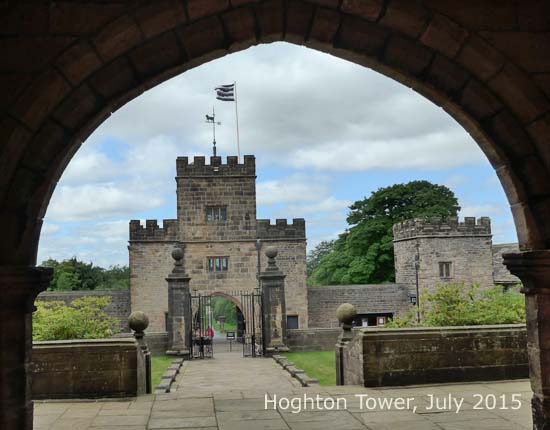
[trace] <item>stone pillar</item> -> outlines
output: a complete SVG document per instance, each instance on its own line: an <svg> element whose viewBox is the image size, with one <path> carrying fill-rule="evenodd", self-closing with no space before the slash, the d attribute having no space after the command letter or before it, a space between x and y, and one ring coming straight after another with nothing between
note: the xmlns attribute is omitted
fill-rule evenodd
<svg viewBox="0 0 550 430"><path fill-rule="evenodd" d="M168 282L168 319L167 323L168 335L168 349L167 354L172 355L188 355L191 349L191 298L189 286L190 277L185 272L183 266L183 248L175 248L172 252L172 256L175 261L174 268L165 280Z"/></svg>
<svg viewBox="0 0 550 430"><path fill-rule="evenodd" d="M527 327L527 345L529 361L529 370L531 385L534 394L532 400L533 428L537 430L550 430L550 250L535 251L504 254L504 263L512 273L521 279L525 296Z"/></svg>
<svg viewBox="0 0 550 430"><path fill-rule="evenodd" d="M129 328L134 331L134 337L141 349L144 361L144 365L141 370L138 365L138 395L143 394L148 394L152 393L152 381L151 354L145 341L145 335L144 330L149 326L149 319L145 313L141 311L134 311L129 315L128 322ZM142 369L145 373L141 374Z"/></svg>
<svg viewBox="0 0 550 430"><path fill-rule="evenodd" d="M352 304L344 303L337 308L336 315L339 321L342 325L342 331L338 338L335 348L336 360L336 385L345 385L345 380L344 376L345 372L344 363L344 351L346 346L353 336L352 329L352 322L357 313L356 309Z"/></svg>
<svg viewBox="0 0 550 430"><path fill-rule="evenodd" d="M29 369L32 351L32 313L35 309L34 302L37 295L48 287L53 272L51 268L9 267L2 266L0 270L0 430L33 430L33 405L31 393L31 383Z"/></svg>
<svg viewBox="0 0 550 430"><path fill-rule="evenodd" d="M288 351L287 342L286 315L285 288L285 276L279 269L276 264L275 258L278 253L277 249L273 247L268 247L265 252L268 259L268 264L266 270L259 275L262 294L263 312L263 326L265 355L270 355L274 353Z"/></svg>

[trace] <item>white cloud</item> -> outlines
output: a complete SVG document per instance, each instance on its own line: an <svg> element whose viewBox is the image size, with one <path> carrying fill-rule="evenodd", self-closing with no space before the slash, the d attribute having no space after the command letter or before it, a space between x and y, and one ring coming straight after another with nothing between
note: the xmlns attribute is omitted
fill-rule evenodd
<svg viewBox="0 0 550 430"><path fill-rule="evenodd" d="M471 204L467 203L462 206L460 211L459 216L464 217L478 217L496 215L502 215L505 210L505 206L501 204L495 204L491 203L485 204Z"/></svg>
<svg viewBox="0 0 550 430"><path fill-rule="evenodd" d="M133 193L129 190L124 190L110 184L102 185L59 186L53 197L48 210L48 219L59 222L66 221L79 221L119 216L130 215L136 212L161 206L164 202L162 198L152 195Z"/></svg>
<svg viewBox="0 0 550 430"><path fill-rule="evenodd" d="M87 184L112 180L116 177L120 175L120 171L117 169L117 165L105 154L101 152L95 147L88 144L76 154L67 167L63 175L62 180L64 184Z"/></svg>
<svg viewBox="0 0 550 430"><path fill-rule="evenodd" d="M405 169L442 169L455 167L474 162L480 162L479 152L476 148L466 145L462 133L435 133L424 136L422 140L412 138L392 139L381 141L357 141L329 142L311 147L303 147L294 151L290 158L290 164L297 168L314 167L321 170L340 171L360 171L372 169L392 170Z"/></svg>
<svg viewBox="0 0 550 430"><path fill-rule="evenodd" d="M42 226L41 233L43 235L52 235L60 231L60 226L56 224L48 223Z"/></svg>
<svg viewBox="0 0 550 430"><path fill-rule="evenodd" d="M322 196L328 195L330 191L327 178L320 176L307 176L299 174L295 174L281 179L261 182L257 184L257 205L269 205L302 202L316 202Z"/></svg>
<svg viewBox="0 0 550 430"><path fill-rule="evenodd" d="M443 184L452 190L455 191L455 189L464 184L468 182L469 178L463 175L451 175L443 180Z"/></svg>
<svg viewBox="0 0 550 430"><path fill-rule="evenodd" d="M102 141L107 137L122 140L139 149L142 143L161 135L174 139L180 153L197 150L207 154L211 152L211 129L204 121L204 114L210 112L214 103L222 125L216 129L219 154L236 154L234 103L215 102L213 88L222 82L238 81L241 142L242 152L261 154L273 164L340 170L415 168L442 168L480 162L485 157L468 134L444 111L408 88L364 67L302 47L281 43L266 46L254 47L193 69L148 91L116 112L91 136L90 141Z"/></svg>

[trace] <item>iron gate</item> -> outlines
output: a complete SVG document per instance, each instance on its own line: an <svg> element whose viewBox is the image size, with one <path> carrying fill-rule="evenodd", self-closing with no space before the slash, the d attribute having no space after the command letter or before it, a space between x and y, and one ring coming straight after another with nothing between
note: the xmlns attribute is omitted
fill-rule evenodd
<svg viewBox="0 0 550 430"><path fill-rule="evenodd" d="M243 344L243 356L248 357L257 357L263 355L264 347L263 342L264 338L263 331L263 310L262 297L260 291L256 291L252 292L241 292L241 300L242 312L244 320L244 332L242 340Z"/></svg>
<svg viewBox="0 0 550 430"><path fill-rule="evenodd" d="M214 347L213 334L212 297L209 295L196 294L198 295L191 295L192 320L190 337L191 339L191 358L213 358L213 345Z"/></svg>

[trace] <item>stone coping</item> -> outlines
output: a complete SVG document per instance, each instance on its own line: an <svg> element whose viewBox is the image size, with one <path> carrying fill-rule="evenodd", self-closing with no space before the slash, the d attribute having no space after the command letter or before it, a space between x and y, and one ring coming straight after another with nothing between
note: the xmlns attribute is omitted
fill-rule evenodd
<svg viewBox="0 0 550 430"><path fill-rule="evenodd" d="M98 346L109 345L115 345L124 344L133 345L136 343L136 339L132 337L119 337L115 338L95 339L79 339L65 340L43 341L33 341L33 348L47 347L52 346L69 346L92 345Z"/></svg>
<svg viewBox="0 0 550 430"><path fill-rule="evenodd" d="M436 332L447 331L451 332L470 331L497 331L515 329L526 329L526 324L502 324L500 325L483 325L461 326L452 326L430 327L420 327L398 328L391 328L365 327L355 328L362 332L392 333L419 332L425 331L428 332Z"/></svg>

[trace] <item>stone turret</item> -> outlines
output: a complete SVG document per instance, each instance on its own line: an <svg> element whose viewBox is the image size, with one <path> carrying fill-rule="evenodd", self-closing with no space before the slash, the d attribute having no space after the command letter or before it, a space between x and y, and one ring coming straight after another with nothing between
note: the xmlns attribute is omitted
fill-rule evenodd
<svg viewBox="0 0 550 430"><path fill-rule="evenodd" d="M439 285L447 283L478 283L483 289L493 284L492 246L491 223L490 218L484 217L477 219L473 217L467 217L461 222L456 216L443 220L427 220L423 219L409 220L398 223L393 226L394 242L394 257L397 283L406 286L411 294L416 294L416 276L418 271L419 291L426 289L432 291Z"/></svg>

